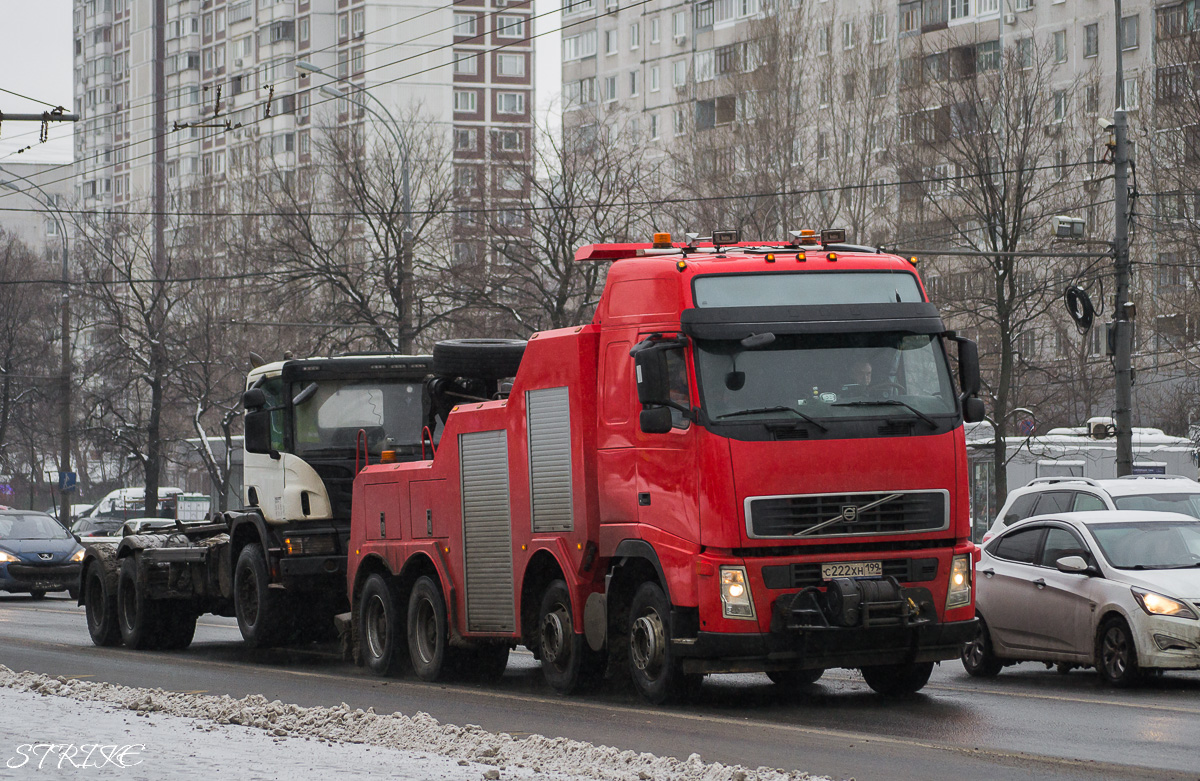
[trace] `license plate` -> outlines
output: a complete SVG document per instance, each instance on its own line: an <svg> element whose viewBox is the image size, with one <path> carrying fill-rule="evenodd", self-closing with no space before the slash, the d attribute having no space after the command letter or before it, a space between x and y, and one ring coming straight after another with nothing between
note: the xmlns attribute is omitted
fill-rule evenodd
<svg viewBox="0 0 1200 781"><path fill-rule="evenodd" d="M825 581L840 577L865 578L882 577L882 561L862 561L860 562L845 562L825 563L821 565L821 578Z"/></svg>

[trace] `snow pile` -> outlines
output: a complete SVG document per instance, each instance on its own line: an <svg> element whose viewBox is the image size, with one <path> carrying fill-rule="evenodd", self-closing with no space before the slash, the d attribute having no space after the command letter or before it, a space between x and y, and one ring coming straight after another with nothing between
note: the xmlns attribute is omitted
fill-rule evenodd
<svg viewBox="0 0 1200 781"><path fill-rule="evenodd" d="M610 779L614 781L795 781L814 778L806 773L761 767L756 769L703 762L697 753L684 760L628 751L567 739L533 735L517 739L505 733L494 734L474 725L458 726L443 724L426 713L385 715L341 705L337 707L303 707L253 695L241 698L152 690L24 672L18 673L0 664L0 687L37 694L58 696L119 706L140 715L163 714L201 720L214 725L238 725L260 729L275 737L325 741L336 744L359 744L435 755L487 767L483 772L484 779L535 775L540 779ZM478 770L469 777L479 778Z"/></svg>

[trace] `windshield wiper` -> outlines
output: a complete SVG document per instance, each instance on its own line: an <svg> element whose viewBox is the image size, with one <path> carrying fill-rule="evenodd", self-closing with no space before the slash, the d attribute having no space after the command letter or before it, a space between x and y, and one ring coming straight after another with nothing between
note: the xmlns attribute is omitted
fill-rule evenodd
<svg viewBox="0 0 1200 781"><path fill-rule="evenodd" d="M843 402L834 402L829 406L901 406L909 410L933 428L936 429L939 427L937 422L911 405L903 401L896 399L882 399L878 400L859 400Z"/></svg>
<svg viewBox="0 0 1200 781"><path fill-rule="evenodd" d="M828 428L806 414L786 405L777 405L775 406L756 408L741 410L716 416L718 420L726 418L755 414L775 412L790 412L794 414L823 432L828 432Z"/></svg>

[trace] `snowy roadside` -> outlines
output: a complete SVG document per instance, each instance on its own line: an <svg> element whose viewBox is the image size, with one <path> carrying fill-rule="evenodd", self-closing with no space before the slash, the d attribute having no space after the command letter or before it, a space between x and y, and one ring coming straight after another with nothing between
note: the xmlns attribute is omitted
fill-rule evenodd
<svg viewBox="0 0 1200 781"><path fill-rule="evenodd" d="M637 753L566 739L535 735L518 738L473 727L442 724L426 713L385 715L342 706L304 708L254 695L242 698L170 692L19 672L0 666L0 756L0 777L15 772L17 778L80 777L110 770L123 779L156 779L192 776L208 770L225 780L322 777L327 774L338 778L467 781L494 779L653 781L797 781L817 778L801 772L704 763L695 753L686 760Z"/></svg>

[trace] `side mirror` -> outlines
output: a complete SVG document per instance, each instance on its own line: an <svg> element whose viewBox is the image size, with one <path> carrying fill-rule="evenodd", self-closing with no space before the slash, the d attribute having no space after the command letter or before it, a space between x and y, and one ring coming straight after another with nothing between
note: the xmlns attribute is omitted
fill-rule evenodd
<svg viewBox="0 0 1200 781"><path fill-rule="evenodd" d="M986 412L984 402L976 396L970 396L963 401L963 418L965 422L979 422L984 420L986 416Z"/></svg>
<svg viewBox="0 0 1200 781"><path fill-rule="evenodd" d="M242 400L243 407L247 410L255 410L266 406L267 400L265 393L261 388L251 388L243 393Z"/></svg>
<svg viewBox="0 0 1200 781"><path fill-rule="evenodd" d="M640 413L639 420L640 427L643 432L652 434L667 433L672 430L672 410L667 407L659 406L647 409L643 409Z"/></svg>
<svg viewBox="0 0 1200 781"><path fill-rule="evenodd" d="M314 396L318 389L317 383L310 383L293 398L292 402L293 406L299 406L303 404Z"/></svg>
<svg viewBox="0 0 1200 781"><path fill-rule="evenodd" d="M955 337L958 346L959 374L961 392L964 397L972 397L978 395L980 388L980 370L977 344L973 341L962 337Z"/></svg>
<svg viewBox="0 0 1200 781"><path fill-rule="evenodd" d="M1074 555L1070 555L1058 559L1055 563L1056 568L1061 572L1072 574L1092 574L1092 569L1088 563L1082 556Z"/></svg>
<svg viewBox="0 0 1200 781"><path fill-rule="evenodd" d="M666 404L669 400L669 381L665 351L658 349L642 349L635 354L635 371L638 400L640 404Z"/></svg>
<svg viewBox="0 0 1200 781"><path fill-rule="evenodd" d="M270 411L257 410L247 412L244 416L244 447L246 452L260 454L271 454L274 458L276 454L271 445L271 415Z"/></svg>

